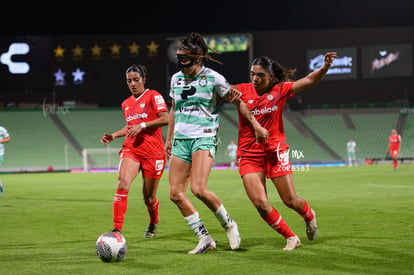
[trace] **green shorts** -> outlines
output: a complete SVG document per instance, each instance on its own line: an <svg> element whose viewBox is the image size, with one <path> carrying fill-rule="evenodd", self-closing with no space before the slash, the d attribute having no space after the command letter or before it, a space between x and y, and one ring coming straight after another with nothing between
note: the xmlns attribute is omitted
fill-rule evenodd
<svg viewBox="0 0 414 275"><path fill-rule="evenodd" d="M353 158L355 158L355 153L353 152L348 152L348 157Z"/></svg>
<svg viewBox="0 0 414 275"><path fill-rule="evenodd" d="M216 152L217 140L215 136L213 137L207 137L191 139L174 139L173 142L171 153L173 155L188 163L192 163L192 155L195 151L200 150L209 150L214 160Z"/></svg>
<svg viewBox="0 0 414 275"><path fill-rule="evenodd" d="M235 160L237 157L237 155L235 154L229 154L228 156L229 160Z"/></svg>

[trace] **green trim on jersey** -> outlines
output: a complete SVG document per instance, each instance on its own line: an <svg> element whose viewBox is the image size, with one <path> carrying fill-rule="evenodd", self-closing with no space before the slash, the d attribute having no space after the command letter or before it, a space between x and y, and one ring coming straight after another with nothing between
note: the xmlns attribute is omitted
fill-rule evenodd
<svg viewBox="0 0 414 275"><path fill-rule="evenodd" d="M175 102L174 116L175 120L174 138L187 139L216 136L219 125L219 118L216 107L216 95L223 97L229 92L230 85L222 75L211 69L203 66L199 73L195 76L187 77L180 71L173 75L171 79L171 85L170 96Z"/></svg>

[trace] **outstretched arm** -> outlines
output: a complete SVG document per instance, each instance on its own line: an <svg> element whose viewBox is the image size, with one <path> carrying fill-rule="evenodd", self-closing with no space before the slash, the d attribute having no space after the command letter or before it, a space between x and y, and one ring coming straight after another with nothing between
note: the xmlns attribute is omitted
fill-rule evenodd
<svg viewBox="0 0 414 275"><path fill-rule="evenodd" d="M10 141L10 136L9 136L5 138L1 140L0 139L0 143L9 143Z"/></svg>
<svg viewBox="0 0 414 275"><path fill-rule="evenodd" d="M324 77L331 66L333 62L333 59L337 57L337 53L335 52L327 52L325 55L325 61L324 65L317 70L312 72L306 76L294 82L293 83L292 89L292 93L295 94L300 92L316 84Z"/></svg>
<svg viewBox="0 0 414 275"><path fill-rule="evenodd" d="M125 125L125 127L111 134L107 134L105 133L103 137L101 139L101 143L105 145L105 146L109 143L113 141L115 139L119 137L125 136L127 131L127 127Z"/></svg>

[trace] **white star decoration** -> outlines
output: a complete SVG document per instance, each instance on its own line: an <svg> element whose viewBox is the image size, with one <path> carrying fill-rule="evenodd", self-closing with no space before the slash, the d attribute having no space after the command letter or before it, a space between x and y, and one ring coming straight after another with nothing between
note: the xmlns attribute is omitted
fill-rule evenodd
<svg viewBox="0 0 414 275"><path fill-rule="evenodd" d="M64 78L66 73L64 73L61 69L60 67L57 72L54 73L55 79L55 85L57 86L61 86L65 85L65 78Z"/></svg>
<svg viewBox="0 0 414 275"><path fill-rule="evenodd" d="M83 77L85 73L86 72L82 71L78 68L77 67L76 71L72 72L73 78L74 83L77 84L81 84L83 81Z"/></svg>

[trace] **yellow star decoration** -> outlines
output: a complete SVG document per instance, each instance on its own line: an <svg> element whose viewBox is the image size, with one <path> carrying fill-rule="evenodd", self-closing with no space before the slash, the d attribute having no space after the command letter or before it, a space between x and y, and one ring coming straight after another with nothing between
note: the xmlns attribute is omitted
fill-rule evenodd
<svg viewBox="0 0 414 275"><path fill-rule="evenodd" d="M95 57L99 57L101 56L101 52L102 48L100 47L95 43L93 47L91 48L90 49L92 53L92 56Z"/></svg>
<svg viewBox="0 0 414 275"><path fill-rule="evenodd" d="M136 44L135 40L133 43L128 46L131 55L137 55L139 54L139 50L140 46Z"/></svg>
<svg viewBox="0 0 414 275"><path fill-rule="evenodd" d="M157 44L153 41L151 41L151 43L147 45L148 50L149 52L148 51L148 56L157 56L157 50L159 46L158 44Z"/></svg>
<svg viewBox="0 0 414 275"><path fill-rule="evenodd" d="M55 54L55 57L58 58L63 58L64 56L65 49L60 46L62 45L58 45L57 48L56 48L53 50Z"/></svg>
<svg viewBox="0 0 414 275"><path fill-rule="evenodd" d="M82 53L84 49L82 48L77 44L75 48L72 48L74 58L75 57L82 57Z"/></svg>
<svg viewBox="0 0 414 275"><path fill-rule="evenodd" d="M114 56L119 56L120 54L120 52L121 46L120 46L116 43L113 44L113 45L109 47L111 51L111 54Z"/></svg>

